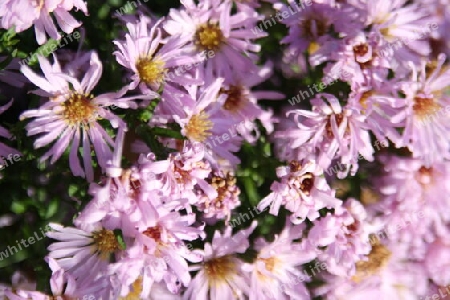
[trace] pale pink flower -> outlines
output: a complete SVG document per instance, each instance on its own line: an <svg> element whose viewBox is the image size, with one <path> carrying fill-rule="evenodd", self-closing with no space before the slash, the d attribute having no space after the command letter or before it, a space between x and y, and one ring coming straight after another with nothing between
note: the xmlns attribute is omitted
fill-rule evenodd
<svg viewBox="0 0 450 300"><path fill-rule="evenodd" d="M248 273L244 272L241 268L243 261L236 256L237 253L244 253L249 246L249 236L253 231L258 223L255 220L250 227L246 229L238 231L235 235L232 235L232 228L227 226L223 234L218 231L215 232L211 243L205 243L203 252L204 254L204 262L199 265L195 265L191 267L191 271L198 271L185 293L183 299L197 299L201 300L214 299L232 300L236 299L243 300L249 294L250 284Z"/></svg>
<svg viewBox="0 0 450 300"><path fill-rule="evenodd" d="M339 276L354 276L356 269L355 264L364 258L371 251L371 246L369 238L369 234L374 233L376 228L369 223L366 211L362 205L354 199L350 198L343 205L344 210L341 213L329 214L314 222L314 226L308 234L308 241L317 247L327 247L323 250L319 251L318 258L327 264L329 273Z"/></svg>
<svg viewBox="0 0 450 300"><path fill-rule="evenodd" d="M302 265L311 261L316 257L316 251L311 247L308 248L306 243L294 242L302 237L304 228L287 223L285 228L279 235L275 235L274 241L270 243L261 238L256 241L254 248L258 251L258 255L255 261L251 264L245 266L245 270L251 272L251 277L250 300L269 299L289 299L304 300L311 299L310 294L304 283L298 282L298 278L305 277L302 271Z"/></svg>
<svg viewBox="0 0 450 300"><path fill-rule="evenodd" d="M405 127L401 142L396 146L400 147L405 146L409 148L414 158L418 158L423 160L426 166L430 166L435 162L439 162L446 159L450 159L450 149L448 146L450 138L448 133L450 129L450 119L449 115L450 107L450 96L445 94L445 89L450 83L450 69L444 66L445 56L440 54L435 66L429 65L427 70L427 62L423 60L419 68L410 63L412 69L411 80L406 82L402 85L402 89L406 95L406 104L396 117L398 121L405 121Z"/></svg>
<svg viewBox="0 0 450 300"><path fill-rule="evenodd" d="M98 123L98 119L107 119L113 127L125 126L124 122L107 108L113 105L123 108L136 108L136 104L133 100L137 98L143 98L151 96L140 96L124 98L125 90L119 92L103 94L96 97L91 94L91 92L100 79L102 71L102 65L96 53L92 51L90 59L90 67L81 81L74 77L63 74L60 66L57 60L52 64L42 57L38 58L45 77L39 76L26 66L22 66L21 70L27 78L39 87L34 93L50 99L39 108L26 111L21 115L21 119L34 118L26 127L29 135L43 134L33 143L36 149L55 142L51 148L40 160L44 161L51 157L51 163L57 161L68 147L71 147L69 157L70 167L74 175L85 177L90 181L94 180L91 153L92 144L97 155L97 161L101 168L105 168L107 160L111 158L112 154L111 149L113 141L104 128ZM83 149L83 167L81 166L78 151L81 144Z"/></svg>
<svg viewBox="0 0 450 300"><path fill-rule="evenodd" d="M75 8L82 11L86 15L88 14L85 1L79 0L34 0L30 1L16 0L5 0L0 3L0 9L1 27L8 29L14 27L16 32L21 32L35 25L36 40L40 45L45 43L47 39L47 35L54 39L59 40L61 36L55 25L51 13L55 17L60 28L66 33L71 33L73 29L82 25L70 15L69 11Z"/></svg>
<svg viewBox="0 0 450 300"><path fill-rule="evenodd" d="M285 206L285 208L292 212L290 219L295 225L304 222L307 217L311 222L320 217L319 210L326 208L340 210L342 202L334 197L334 192L328 185L323 175L323 170L312 161L304 163L294 160L286 167L281 167L277 168L277 176L281 179L281 183L276 181L271 185L271 193L258 204L258 210L263 211L266 207L270 206L269 212L277 216L281 205Z"/></svg>

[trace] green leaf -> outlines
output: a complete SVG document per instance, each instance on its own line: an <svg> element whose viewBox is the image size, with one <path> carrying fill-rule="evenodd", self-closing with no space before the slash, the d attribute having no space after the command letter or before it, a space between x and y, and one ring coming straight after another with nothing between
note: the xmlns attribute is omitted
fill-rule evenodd
<svg viewBox="0 0 450 300"><path fill-rule="evenodd" d="M177 131L165 128L158 127L155 127L151 128L151 130L155 135L160 136L173 138L178 139L187 139L178 131Z"/></svg>
<svg viewBox="0 0 450 300"><path fill-rule="evenodd" d="M25 212L26 208L26 204L22 202L21 202L16 201L12 203L11 208L12 212L16 213L17 214L23 214Z"/></svg>
<svg viewBox="0 0 450 300"><path fill-rule="evenodd" d="M57 200L53 200L50 204L47 210L45 217L45 219L48 219L55 215L56 211L57 213L58 206L58 202Z"/></svg>

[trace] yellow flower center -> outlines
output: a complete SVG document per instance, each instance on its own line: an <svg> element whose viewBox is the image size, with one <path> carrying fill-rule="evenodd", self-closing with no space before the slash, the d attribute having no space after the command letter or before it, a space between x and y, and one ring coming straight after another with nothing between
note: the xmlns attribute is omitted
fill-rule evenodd
<svg viewBox="0 0 450 300"><path fill-rule="evenodd" d="M214 258L204 263L204 269L208 279L210 286L215 285L219 283L227 283L227 280L230 280L230 277L237 274L237 266L232 256L224 256L222 257Z"/></svg>
<svg viewBox="0 0 450 300"><path fill-rule="evenodd" d="M213 128L213 123L209 120L209 116L203 111L196 115L193 115L185 127L186 135L189 139L199 142L205 141L211 134L210 130Z"/></svg>
<svg viewBox="0 0 450 300"><path fill-rule="evenodd" d="M393 29L395 29L395 27L391 26L393 27L388 27L382 28L381 27L380 32L383 36L386 41L391 42L389 43L395 42L395 36L392 35L390 30Z"/></svg>
<svg viewBox="0 0 450 300"><path fill-rule="evenodd" d="M72 93L66 101L62 104L63 108L62 114L68 123L74 125L88 124L98 119L97 106L90 101L93 97L93 95L86 94Z"/></svg>
<svg viewBox="0 0 450 300"><path fill-rule="evenodd" d="M271 258L261 259L265 264L265 267L269 272L273 272L275 270L277 259L274 257L269 257Z"/></svg>
<svg viewBox="0 0 450 300"><path fill-rule="evenodd" d="M435 102L433 98L422 97L416 96L414 100L413 110L415 115L416 116L420 119L422 119L434 114L442 107L437 103Z"/></svg>
<svg viewBox="0 0 450 300"><path fill-rule="evenodd" d="M194 39L195 43L200 50L210 50L217 51L225 39L220 27L217 23L213 23L209 22L201 25L197 28Z"/></svg>
<svg viewBox="0 0 450 300"><path fill-rule="evenodd" d="M142 58L137 61L136 66L141 81L147 84L161 84L164 80L167 69L164 68L165 62L156 58L152 59L153 58Z"/></svg>
<svg viewBox="0 0 450 300"><path fill-rule="evenodd" d="M206 202L207 207L211 205L211 203L217 208L223 208L223 200L232 195L237 197L240 193L240 190L236 186L237 179L231 173L227 173L224 177L217 176L213 176L210 183L213 188L217 191L218 197L211 202Z"/></svg>
<svg viewBox="0 0 450 300"><path fill-rule="evenodd" d="M364 109L367 109L367 100L375 93L371 90L369 90L365 92L361 95L359 102Z"/></svg>
<svg viewBox="0 0 450 300"><path fill-rule="evenodd" d="M94 243L93 248L95 252L99 252L101 258L107 260L109 259L111 254L120 249L119 243L112 230L108 230L103 228L99 231L93 232L93 237Z"/></svg>
<svg viewBox="0 0 450 300"><path fill-rule="evenodd" d="M352 280L357 283L358 283L364 279L377 273L381 270L387 265L392 254L384 245L378 243L372 246L372 249L368 256L368 261L360 261L356 263L356 275L352 277Z"/></svg>
<svg viewBox="0 0 450 300"><path fill-rule="evenodd" d="M132 289L127 296L123 297L119 297L119 300L139 300L141 299L140 295L142 292L142 290L143 282L141 277L139 277L132 285Z"/></svg>
<svg viewBox="0 0 450 300"><path fill-rule="evenodd" d="M320 44L314 41L311 41L308 47L308 52L311 54L313 54L317 52L320 48Z"/></svg>

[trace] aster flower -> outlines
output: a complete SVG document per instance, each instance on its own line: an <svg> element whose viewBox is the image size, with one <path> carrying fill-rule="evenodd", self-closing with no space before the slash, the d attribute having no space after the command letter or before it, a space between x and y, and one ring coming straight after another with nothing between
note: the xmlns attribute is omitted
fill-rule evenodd
<svg viewBox="0 0 450 300"><path fill-rule="evenodd" d="M235 208L240 205L239 194L240 194L240 190L236 183L237 182L236 177L233 176L232 172L220 172L216 171L216 172L211 173L207 180L210 185L217 191L217 197L211 198L204 193L199 193L199 199L196 205L198 209L204 213L204 218L208 219L213 218L214 220L219 219L225 219L227 223L231 217L231 211Z"/></svg>
<svg viewBox="0 0 450 300"><path fill-rule="evenodd" d="M65 33L71 33L73 29L78 27L82 24L77 22L69 13L74 7L87 15L87 8L85 2L81 0L75 0L71 1L65 0L54 1L46 0L30 1L11 0L7 0L0 2L0 9L1 27L7 29L14 27L16 32L21 32L35 25L36 40L41 45L45 43L47 39L47 34L52 38L58 40L61 38L54 23L51 12L56 19L58 24Z"/></svg>
<svg viewBox="0 0 450 300"><path fill-rule="evenodd" d="M204 147L198 147L197 145L186 143L181 152L171 153L167 160L154 161L150 155L150 159L142 159L140 169L140 175L138 178L146 178L147 180L139 184L144 190L160 190L163 195L175 198L187 198L191 204L197 204L198 198L195 191L201 192L210 199L216 198L218 194L211 184L207 182L207 178L212 171L211 166L205 159L205 151ZM148 182L152 179L149 175L153 175L155 179L152 183Z"/></svg>
<svg viewBox="0 0 450 300"><path fill-rule="evenodd" d="M138 86L143 93L155 94L163 83L172 85L177 84L182 86L190 84L201 84L202 80L197 80L193 78L189 78L189 73L178 74L174 69L181 65L191 65L199 61L201 58L184 54L180 40L177 36L163 40L160 27L161 20L152 25L150 19L141 15L139 21L134 24L129 22L127 26L130 33L126 33L124 41L113 41L119 50L113 53L120 64L133 72L129 88L134 89Z"/></svg>
<svg viewBox="0 0 450 300"><path fill-rule="evenodd" d="M320 49L324 42L329 39L329 35L332 25L334 25L334 29L339 32L348 34L361 27L345 14L345 20L341 11L329 3L319 3L315 1L308 3L311 5L305 5L303 2L301 6L295 1L289 1L289 5L285 5L278 3L273 7L282 12L286 12L289 17L280 21L288 26L289 32L287 36L282 39L282 43L288 44L290 48L294 48L298 54L302 53L306 50L313 54ZM351 22L349 24L349 18Z"/></svg>
<svg viewBox="0 0 450 300"><path fill-rule="evenodd" d="M211 243L205 243L203 252L204 258L203 264L195 265L190 268L191 271L198 271L182 298L184 299L216 299L220 298L225 300L240 299L245 299L245 295L248 295L250 286L248 275L241 270L242 261L236 257L236 253L244 253L249 246L249 236L256 227L257 222L253 221L250 227L240 231L232 236L232 228L227 226L223 234L218 231L215 232Z"/></svg>
<svg viewBox="0 0 450 300"><path fill-rule="evenodd" d="M233 165L239 163L239 159L231 153L238 151L241 143L242 138L235 135L230 137L231 131L237 125L235 120L227 116L222 109L227 95L219 94L223 79L219 78L207 86L198 87L193 86L189 92L188 98L192 99L184 109L184 114L179 116L177 115L173 116L175 120L181 127L181 133L188 138L191 143L203 143L204 145L206 158L213 164L217 164L217 159L224 159L228 161Z"/></svg>
<svg viewBox="0 0 450 300"><path fill-rule="evenodd" d="M338 50L333 52L330 56L330 60L336 61L336 63L330 65L325 69L325 73L337 74L339 79L347 82L353 86L357 83L361 84L366 83L372 85L374 81L381 82L387 78L389 68L392 67L387 55L380 54L380 40L378 36L374 34L366 35L363 31L353 36L346 37L342 42Z"/></svg>
<svg viewBox="0 0 450 300"><path fill-rule="evenodd" d="M265 36L264 33L255 32L250 29L255 26L258 19L258 14L253 10L238 11L237 13L231 14L232 3L228 1L221 2L217 0L201 2L197 7L192 0L182 1L185 9L179 10L172 9L169 14L170 19L164 24L164 28L171 36L179 36L179 41L184 45L183 48L190 53L207 53L208 57L203 67L210 73L229 79L233 77L235 73L246 71L253 68L253 61L257 59L253 53L259 52L261 46L254 44L253 40Z"/></svg>
<svg viewBox="0 0 450 300"><path fill-rule="evenodd" d="M69 227L64 227L58 224L51 223L50 227L54 230L47 232L47 236L58 241L51 244L48 248L50 258L54 259L59 266L63 270L76 281L77 286L83 286L95 283L104 288L100 293L104 293L109 287L109 282L107 273L110 262L111 256L118 253L122 248L117 239L113 231L105 228L98 228L94 231L88 232L77 228Z"/></svg>
<svg viewBox="0 0 450 300"><path fill-rule="evenodd" d="M407 146L415 158L421 158L427 167L434 163L450 158L449 147L448 148L450 137L448 136L449 124L450 97L445 94L445 89L450 83L450 69L444 66L445 56L440 55L436 64L428 64L423 60L420 69L411 64L412 72L412 76L411 81L403 83L402 89L406 95L407 103L403 110L398 113L397 120L405 122L405 128L403 133L402 140L397 146Z"/></svg>
<svg viewBox="0 0 450 300"><path fill-rule="evenodd" d="M329 214L314 222L314 226L308 234L308 240L317 247L327 247L324 250L319 252L318 258L328 266L327 270L331 273L340 276L354 276L357 262L364 259L371 249L369 234L375 233L376 228L369 223L366 211L362 205L354 199L350 198L344 203L342 212L333 214Z"/></svg>
<svg viewBox="0 0 450 300"><path fill-rule="evenodd" d="M332 276L325 276L326 283L325 286L316 289L316 295L321 295L331 300L346 299L356 300L359 299L368 299L372 300L381 299L417 299L417 296L425 294L428 288L428 280L423 267L420 263L408 261L408 253L405 248L398 244L377 244L373 246L366 260L359 261L356 266L356 275L351 278Z"/></svg>
<svg viewBox="0 0 450 300"><path fill-rule="evenodd" d="M312 161L304 163L295 160L290 162L289 166L277 168L277 175L281 180L281 182L274 182L271 186L271 193L258 204L258 210L263 211L266 207L270 206L269 212L274 215L278 215L280 206L284 205L287 209L293 213L290 219L295 225L304 222L307 217L311 221L320 217L319 210L325 208L333 208L338 212L342 203L334 197L334 192L330 188L323 177L323 170Z"/></svg>
<svg viewBox="0 0 450 300"><path fill-rule="evenodd" d="M90 62L91 66L81 82L72 76L64 75L57 60L51 65L49 61L41 57L39 59L45 78L38 75L26 66L22 66L21 70L27 78L40 88L34 93L51 99L38 109L26 111L21 115L21 119L34 118L26 127L29 135L43 134L34 143L35 149L45 146L55 141L51 149L40 159L44 161L51 157L51 163L56 162L71 144L70 156L69 154L70 167L74 175L86 177L89 181L93 181L93 171L91 155L91 142L94 147L100 167L105 168L107 160L111 158L112 153L110 149L113 145L113 141L105 130L98 122L99 118L107 119L113 127L125 126L122 120L106 108L112 105L123 108L135 108L136 104L132 100L139 98L145 98L145 96L123 98L125 90L115 93L103 94L95 97L91 93L100 78L102 71L102 65L98 58L97 54L92 52ZM81 143L83 148L83 168L80 163L78 150Z"/></svg>
<svg viewBox="0 0 450 300"><path fill-rule="evenodd" d="M77 281L70 275L63 270L58 264L55 259L46 256L46 260L49 266L52 271L52 275L50 281L50 285L53 296L46 296L41 299L51 299L65 299L80 298L84 299L89 298L91 299L99 295L105 295L105 293L101 290L105 287L97 282L88 282L84 285L77 284ZM33 297L31 299L39 299Z"/></svg>
<svg viewBox="0 0 450 300"><path fill-rule="evenodd" d="M352 91L348 99L349 106L359 110L361 114L365 116L365 122L370 130L375 135L376 139L373 146L377 152L380 148L388 146L388 138L395 144L399 144L401 140L401 135L398 131L398 128L402 128L405 124L402 120L398 120L397 116L407 102L407 100L398 96L399 89L395 82L385 82L381 84L373 82L373 85L361 84L354 84Z"/></svg>
<svg viewBox="0 0 450 300"><path fill-rule="evenodd" d="M424 56L428 55L430 51L429 46L427 42L417 38L418 34L422 32L427 25L434 21L425 8L416 3L405 5L407 0L393 1L377 0L368 2L358 1L350 1L350 3L362 9L366 12L366 25L372 25L374 30L380 34L386 43L393 43L407 39L407 43L402 42L402 47L396 50L396 55L401 61L408 57L408 60L413 60L418 62L419 55Z"/></svg>
<svg viewBox="0 0 450 300"><path fill-rule="evenodd" d="M295 131L289 130L275 133L275 137L284 138L296 138L291 145L292 149L301 146L310 148L313 152L317 152L317 156L318 164L324 169L330 167L332 159L339 158L341 163L344 164L344 170L339 170L338 177L341 178L347 174L351 165L351 175L356 173L358 166L359 154L369 161L373 161L373 148L371 144L367 125L365 123L365 116L360 111L349 105L342 107L337 98L329 94L320 94L311 101L313 107L312 111L304 110L297 110L289 111L287 115L294 114L297 118L298 127L305 132L299 136L294 135ZM302 159L305 157L300 157L297 159ZM323 100L327 100L328 104Z"/></svg>
<svg viewBox="0 0 450 300"><path fill-rule="evenodd" d="M293 278L298 278L303 276L301 269L301 265L311 261L316 257L315 249L307 247L305 243L297 243L293 241L302 238L303 230L297 226L293 226L287 222L285 229L279 235L275 235L274 241L270 243L261 238L256 241L254 247L258 252L258 256L252 265L245 266L245 269L251 272L251 277L250 300L265 299L310 299L311 297L307 288L303 283L293 282Z"/></svg>
<svg viewBox="0 0 450 300"><path fill-rule="evenodd" d="M173 294L169 291L167 289L164 284L160 283L153 283L151 287L151 291L149 297L144 298L140 296L144 287L144 282L140 276L132 285L128 293L124 296L120 296L120 294L111 294L109 299L117 299L121 300L134 299L147 299L170 300L181 300L181 295ZM122 283L118 283L119 286Z"/></svg>
<svg viewBox="0 0 450 300"><path fill-rule="evenodd" d="M131 225L136 229L131 233L134 240L124 254L121 260L111 267L112 271L121 283L121 295L123 296L129 293L129 287L141 276L143 283L142 297L148 297L152 284L164 282L171 293L176 294L180 292L181 285L187 287L191 279L188 269L187 259L192 262L197 262L201 261L202 257L201 253L191 252L183 240L191 241L200 237L204 238L203 226L198 227L194 227L195 215L190 213L183 215L173 210L174 203L168 202L155 207L156 215L154 211L142 211L142 219ZM152 194L151 199L157 198L157 194Z"/></svg>
<svg viewBox="0 0 450 300"><path fill-rule="evenodd" d="M192 252L184 241L190 241L204 236L203 226L193 226L195 222L195 215L188 210L184 212L178 211L189 206L187 199L179 199L176 194L171 194L171 190L161 190L165 179L159 173L155 174L149 171L152 164L158 164L151 155L141 157L138 164L130 169L119 169L121 153L120 146L122 139L119 135L112 165L109 169L111 176L103 187L92 184L90 193L95 197L73 223L85 230L94 230L98 228L119 228L127 245L126 250L119 252L115 263L108 266L107 270L114 294L113 298L138 296L147 299L153 291L153 286L160 284L165 285L171 294L178 294L182 285L187 286L190 280L187 261L198 262L203 258L199 253Z"/></svg>
<svg viewBox="0 0 450 300"><path fill-rule="evenodd" d="M269 100L277 100L284 99L284 95L275 91L261 90L252 90L252 87L257 86L270 77L272 73L273 65L268 63L264 67L260 68L255 73L249 72L244 76L235 76L230 80L225 80L220 90L220 94L226 95L227 97L222 107L226 115L235 120L236 124L245 123L245 126L236 126L236 131L249 142L252 143L259 137L259 129L254 121L259 118L262 122L269 134L273 129L273 119L269 113L261 108L258 104L258 100L266 99ZM211 74L207 75L204 75L205 80L214 78ZM256 137L252 134L256 131Z"/></svg>
<svg viewBox="0 0 450 300"><path fill-rule="evenodd" d="M414 258L421 259L425 256L429 243L438 238L446 236L448 232L449 217L445 212L449 210L448 187L450 171L448 162L433 165L429 168L425 167L420 160L408 158L381 156L379 160L383 163L384 173L375 179L374 188L380 192L379 201L368 207L368 212L379 220L383 225L385 233L391 241L396 241L405 245L409 250L409 255Z"/></svg>

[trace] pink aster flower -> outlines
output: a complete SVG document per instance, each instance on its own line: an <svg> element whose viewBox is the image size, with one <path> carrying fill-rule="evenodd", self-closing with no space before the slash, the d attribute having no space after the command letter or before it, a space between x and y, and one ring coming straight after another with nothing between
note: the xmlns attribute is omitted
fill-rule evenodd
<svg viewBox="0 0 450 300"><path fill-rule="evenodd" d="M405 128L403 134L401 143L396 146L407 146L415 158L419 158L423 160L427 166L445 159L450 159L449 144L450 137L448 133L450 129L449 125L450 97L445 94L445 89L450 83L450 68L444 67L445 55L440 55L436 64L428 64L423 60L420 69L411 64L412 72L412 76L411 81L405 82L402 89L406 95L407 100L406 105L402 111L398 113L397 119L405 121Z"/></svg>
<svg viewBox="0 0 450 300"><path fill-rule="evenodd" d="M205 147L205 157L213 164L217 164L218 159L224 159L228 161L233 165L239 164L239 159L231 153L239 151L242 139L236 134L230 137L230 130L237 126L236 121L225 114L222 108L226 98L226 94L219 94L223 79L219 78L209 85L200 87L194 86L190 89L184 109L184 114L172 116L181 127L181 133L185 136L193 143L203 143Z"/></svg>
<svg viewBox="0 0 450 300"><path fill-rule="evenodd" d="M194 227L195 215L191 214L183 215L171 209L172 203L167 204L156 207L156 215L148 211L142 212L143 218L138 222L134 224L135 228L133 235L134 240L127 249L122 259L110 268L121 283L121 287L119 287L122 296L128 294L130 286L140 277L142 277L143 287L141 296L147 298L154 283L164 283L172 294L179 294L181 286L187 287L191 280L187 260L196 263L201 261L202 257L201 253L190 251L184 240L191 241L200 237L204 238L203 226L198 227Z"/></svg>
<svg viewBox="0 0 450 300"><path fill-rule="evenodd" d="M391 244L387 245L379 244L375 244L365 260L362 260L356 264L356 274L352 278L333 276L324 276L326 284L322 287L316 289L316 295L320 295L332 300L344 299L355 300L365 299L369 300L386 299L418 299L418 296L424 296L428 288L428 279L422 264L408 260L408 251L400 244Z"/></svg>
<svg viewBox="0 0 450 300"><path fill-rule="evenodd" d="M86 4L81 0L60 0L56 1L46 0L27 1L15 0L5 0L0 3L0 9L1 27L7 29L14 27L16 32L21 32L35 25L36 40L40 45L45 43L47 39L47 34L52 38L58 40L61 38L54 23L51 13L54 15L60 28L66 33L71 33L73 29L78 27L82 24L78 22L68 13L74 8L83 11L86 16L88 14Z"/></svg>
<svg viewBox="0 0 450 300"><path fill-rule="evenodd" d="M381 147L387 147L389 139L395 144L401 143L401 135L398 131L398 128L404 127L404 122L398 119L397 115L406 104L407 100L398 96L399 87L393 82L386 82L381 84L373 82L373 85L363 84L354 84L352 91L348 99L349 105L360 111L361 114L365 116L365 122L370 130L377 139L373 144L374 150L379 151Z"/></svg>
<svg viewBox="0 0 450 300"><path fill-rule="evenodd" d="M264 33L256 32L252 30L259 18L257 13L252 10L239 11L234 14L231 13L232 3L228 1L221 2L217 0L201 2L198 6L191 0L182 1L184 7L181 11L172 9L169 15L170 19L164 24L164 28L171 36L179 36L179 42L183 44L183 48L190 53L196 54L201 53L206 53L204 57L208 57L203 66L208 73L227 78L232 78L234 73L247 71L253 67L253 61L257 59L254 53L259 52L260 46L254 43L254 40L266 35Z"/></svg>
<svg viewBox="0 0 450 300"><path fill-rule="evenodd" d="M330 55L330 59L337 62L333 64L330 64L325 70L326 73L337 74L340 80L349 82L353 87L355 83L361 84L366 82L372 85L372 82L382 82L387 78L388 70L391 66L387 55L380 55L380 40L378 36L374 34L367 35L362 32L360 32L354 36L350 36L345 38L337 51L334 51L332 55Z"/></svg>
<svg viewBox="0 0 450 300"><path fill-rule="evenodd" d="M354 276L356 268L356 263L364 258L371 250L369 235L375 232L375 228L368 221L367 213L362 205L354 199L348 199L343 206L344 210L340 213L330 214L314 222L314 226L308 234L308 240L318 247L327 247L317 255L320 261L325 262L328 267L329 272L338 276Z"/></svg>
<svg viewBox="0 0 450 300"><path fill-rule="evenodd" d="M150 157L150 159L141 159L140 174L139 178L146 178L151 181L149 175L153 175L155 180L151 183L145 184L145 181L139 185L144 189L159 190L165 196L169 196L173 198L184 198L189 199L190 204L196 204L198 200L196 192L199 192L211 199L218 197L218 192L211 186L211 182L207 182L207 178L212 173L211 165L205 159L205 152L203 147L186 143L181 152L170 153L168 159L156 161Z"/></svg>
<svg viewBox="0 0 450 300"><path fill-rule="evenodd" d="M113 231L105 228L98 228L90 232L71 227L65 227L51 222L50 227L54 230L47 232L47 236L58 241L52 244L48 247L49 253L49 257L55 260L58 266L75 280L77 286L88 286L93 284L98 285L102 288L97 295L108 291L110 287L108 269L111 257L117 254L122 248L117 239Z"/></svg>
<svg viewBox="0 0 450 300"><path fill-rule="evenodd" d="M231 217L231 213L233 209L240 205L239 194L240 196L240 190L236 183L237 181L232 172L221 172L218 171L211 173L207 180L210 185L216 190L218 196L210 198L206 193L198 193L199 201L195 204L199 210L204 213L204 218L216 220L219 219L225 219L227 223Z"/></svg>
<svg viewBox="0 0 450 300"><path fill-rule="evenodd" d="M245 266L246 270L251 271L251 277L250 300L267 299L291 299L304 300L311 299L310 294L304 283L299 282L295 282L294 278L302 277L301 265L310 262L316 257L316 251L312 248L307 248L305 243L294 242L302 237L303 231L299 226L293 226L287 222L285 229L279 235L275 235L274 241L270 243L261 238L256 241L254 247L258 252L258 256L252 265Z"/></svg>
<svg viewBox="0 0 450 300"><path fill-rule="evenodd" d="M49 266L52 271L52 275L50 280L50 284L52 295L49 299L62 300L67 298L71 299L74 298L91 299L99 295L105 295L104 292L102 293L103 286L97 282L87 282L87 285L83 285L77 284L77 281L63 269L58 264L56 260L46 256L46 260ZM41 299L49 300L48 295Z"/></svg>
<svg viewBox="0 0 450 300"><path fill-rule="evenodd" d="M263 67L256 69L255 72L247 72L245 76L237 75L229 80L225 80L220 90L220 94L223 94L227 96L222 108L226 116L232 118L238 124L245 123L245 126L236 126L236 131L250 143L253 143L259 136L259 131L258 127L254 121L260 119L268 132L271 133L274 121L270 114L257 104L259 100L277 100L284 99L284 95L278 92L266 90L252 90L252 88L260 84L271 76L273 65L269 63ZM207 82L215 77L211 74L205 74L204 77Z"/></svg>
<svg viewBox="0 0 450 300"><path fill-rule="evenodd" d="M118 135L113 162L108 171L112 177L108 178L105 186L100 187L93 184L90 192L95 196L73 223L87 231L94 231L98 228L119 228L128 247L117 254L116 263L108 266L108 272L113 288L118 293L113 297L124 297L134 295L138 297L148 298L152 292L154 284L163 284L173 294L179 293L182 286L187 286L191 279L189 274L187 260L194 262L200 262L202 257L199 253L192 252L184 241L189 241L204 237L203 226L194 226L196 219L194 214L189 210L179 212L189 206L188 199L179 199L177 194L171 194L171 190L162 189L165 179L158 172L154 173L150 172L151 167L159 163L150 155L141 158L138 164L130 169L123 170L119 167L121 154L120 145L123 138Z"/></svg>
<svg viewBox="0 0 450 300"><path fill-rule="evenodd" d="M343 14L341 10L331 5L331 3L319 3L316 1L308 1L308 5L302 1L300 4L295 1L289 1L289 5L278 3L275 6L276 9L287 14L289 17L282 20L282 23L286 24L289 29L288 35L282 39L282 43L288 44L290 48L296 49L297 53L302 53L306 50L313 54L321 48L324 42L330 38L331 26L334 26L335 31L348 34L361 26L356 26L354 20Z"/></svg>
<svg viewBox="0 0 450 300"><path fill-rule="evenodd" d="M202 300L211 299L216 299L231 300L235 299L244 300L250 289L250 281L247 273L243 271L241 266L244 262L235 255L238 253L244 253L249 246L249 236L253 231L258 223L255 220L249 228L240 231L233 235L231 226L226 228L223 234L217 231L215 232L211 243L205 243L204 250L204 260L202 264L191 266L191 271L198 271L182 298L185 299L198 299Z"/></svg>
<svg viewBox="0 0 450 300"><path fill-rule="evenodd" d="M367 13L366 20L366 25L372 25L374 30L380 33L386 43L394 43L398 41L407 41L402 43L402 47L395 51L400 62L408 56L408 60L413 60L418 62L419 55L424 56L428 55L430 51L429 43L421 38L416 37L434 20L424 7L417 3L405 5L408 1L404 0L392 1L379 0L363 2L365 1L351 0L350 3L362 9Z"/></svg>
<svg viewBox="0 0 450 300"><path fill-rule="evenodd" d="M298 128L304 131L299 137L295 135L296 131L289 130L276 133L275 137L296 139L291 144L292 149L301 146L311 148L313 153L317 151L317 156L318 164L325 169L331 165L332 160L336 158L340 159L340 163L344 164L344 170L339 170L338 177L346 176L351 166L351 174L354 175L358 168L359 153L369 161L373 161L373 148L371 144L367 123L365 125L365 116L360 111L349 105L342 107L335 96L328 94L320 94L311 101L313 107L312 111L306 110L297 110L289 111L287 115L291 114L296 115ZM297 159L302 159L305 157L300 157ZM325 99L329 104L324 101Z"/></svg>
<svg viewBox="0 0 450 300"><path fill-rule="evenodd" d="M381 156L380 160L383 164L384 174L376 179L374 187L380 192L380 200L367 208L370 214L379 218L389 239L404 244L409 250L410 257L421 259L425 256L429 243L438 238L442 238L448 235L449 231L448 226L450 218L445 212L450 209L449 191L450 166L448 162L433 164L430 168L425 167L421 161L416 159L395 157L389 157Z"/></svg>
<svg viewBox="0 0 450 300"><path fill-rule="evenodd" d="M26 111L21 115L21 119L34 118L27 126L28 135L43 134L35 141L34 145L37 149L56 141L51 148L40 160L44 161L51 157L51 163L57 161L68 147L71 147L69 157L70 167L74 175L85 177L90 181L94 178L91 155L91 144L93 144L99 166L105 169L107 160L111 158L112 153L110 149L113 145L113 141L106 131L97 121L102 118L108 120L113 127L125 126L122 120L106 108L112 105L123 108L135 108L136 104L132 100L146 96L123 98L125 91L105 94L94 97L91 92L99 80L102 72L102 65L98 58L97 54L92 52L90 62L91 66L81 81L74 77L63 74L57 59L52 66L48 60L39 57L40 64L45 77L38 75L26 66L22 66L21 70L28 79L40 88L35 93L41 96L50 98L48 102L44 103L40 108ZM80 163L78 150L81 143L83 150L83 168Z"/></svg>
<svg viewBox="0 0 450 300"><path fill-rule="evenodd" d="M290 220L295 224L303 223L307 217L311 221L320 217L319 210L325 208L340 210L341 202L334 197L334 191L332 191L323 177L323 170L312 161L302 164L298 161L294 160L286 167L281 167L277 168L277 176L281 179L281 183L276 181L271 185L271 193L258 204L258 210L263 211L266 207L270 206L269 212L277 216L281 205L285 206L292 214Z"/></svg>
<svg viewBox="0 0 450 300"><path fill-rule="evenodd" d="M202 84L201 80L190 77L188 71L181 74L174 69L181 65L192 65L198 62L202 58L184 54L181 47L182 41L176 36L169 38L164 41L160 27L161 19L152 26L150 19L144 16L140 16L139 22L127 24L129 33L125 34L125 41L113 41L119 50L113 53L120 64L133 72L131 78L130 89L134 89L138 86L143 93L148 93L153 94L159 90L161 84L181 85Z"/></svg>

